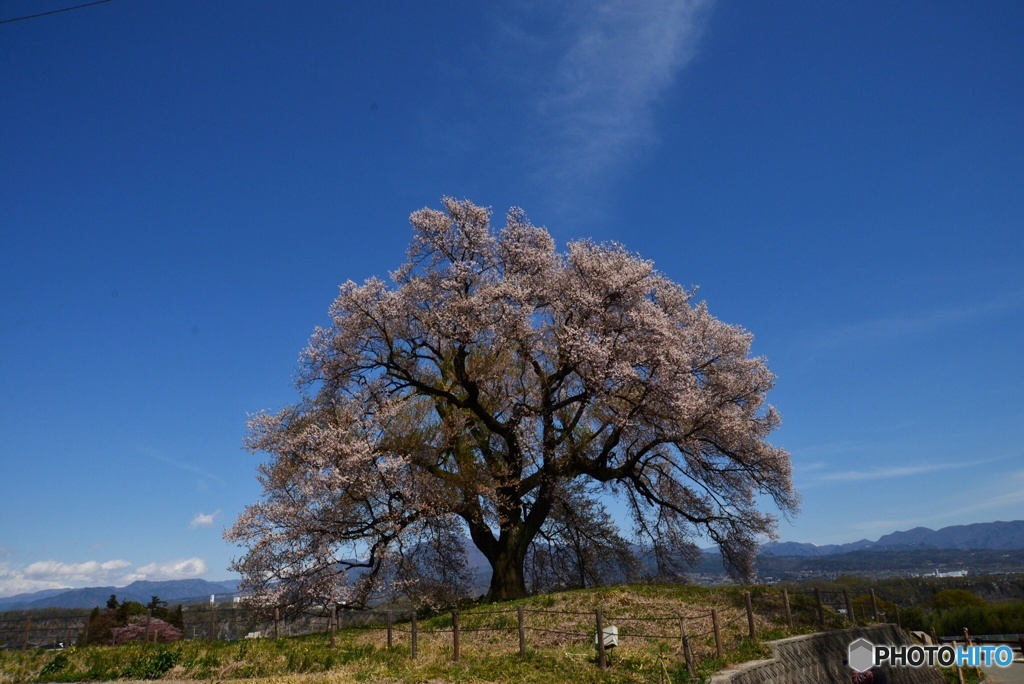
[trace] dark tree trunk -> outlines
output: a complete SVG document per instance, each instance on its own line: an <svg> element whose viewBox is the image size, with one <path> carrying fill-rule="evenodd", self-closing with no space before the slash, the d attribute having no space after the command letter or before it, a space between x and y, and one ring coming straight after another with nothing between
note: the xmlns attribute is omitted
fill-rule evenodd
<svg viewBox="0 0 1024 684"><path fill-rule="evenodd" d="M499 554L491 563L492 567L492 575L487 598L492 601L505 601L521 598L527 595L524 572L525 553L517 553L509 549L506 553Z"/></svg>
<svg viewBox="0 0 1024 684"><path fill-rule="evenodd" d="M529 542L524 532L525 525L521 522L513 526L506 526L496 539L491 530L479 520L467 520L472 541L486 558L491 566L492 574L487 598L492 601L501 601L521 598L527 595L524 569L526 552Z"/></svg>
<svg viewBox="0 0 1024 684"><path fill-rule="evenodd" d="M507 537L504 532L496 547L494 557L487 558L490 562L490 587L487 591L487 599L491 601L509 601L526 596L526 581L523 569L526 559L526 548L529 544L521 541L522 530L517 529Z"/></svg>
<svg viewBox="0 0 1024 684"><path fill-rule="evenodd" d="M530 508L529 516L521 517L522 506L510 507L500 511L505 521L496 539L488 527L475 518L467 519L472 541L488 560L493 570L487 597L491 601L504 601L522 598L528 595L525 580L525 561L528 548L550 511L552 505L550 496L544 491ZM513 501L512 491L505 493Z"/></svg>

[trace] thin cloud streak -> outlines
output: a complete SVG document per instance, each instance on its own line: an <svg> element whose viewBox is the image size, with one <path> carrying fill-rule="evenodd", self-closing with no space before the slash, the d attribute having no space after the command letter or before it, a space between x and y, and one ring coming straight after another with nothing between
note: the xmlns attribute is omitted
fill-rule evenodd
<svg viewBox="0 0 1024 684"><path fill-rule="evenodd" d="M599 5L575 12L570 24L571 38L538 105L538 113L547 124L550 139L544 142L542 173L561 182L587 182L604 175L656 139L652 116L654 104L671 85L676 75L693 59L709 1L676 2L672 0L638 3L627 0L607 0Z"/></svg>
<svg viewBox="0 0 1024 684"><path fill-rule="evenodd" d="M985 461L925 464L880 468L869 470L850 470L830 473L818 474L811 480L811 484L842 482L853 482L908 477L937 472L973 467L989 462L994 459Z"/></svg>
<svg viewBox="0 0 1024 684"><path fill-rule="evenodd" d="M199 475L205 479L214 481L220 484L225 484L221 478L199 467L192 464L167 457L151 449L147 449L147 452L150 457L160 462L185 472L188 472Z"/></svg>
<svg viewBox="0 0 1024 684"><path fill-rule="evenodd" d="M955 517L1003 508L1019 510L1024 504L1024 469L1002 475L993 483L971 493L958 497L958 501L966 500L978 502L943 513L940 517L944 518ZM1020 517L1015 513L1010 513L1013 518Z"/></svg>
<svg viewBox="0 0 1024 684"><path fill-rule="evenodd" d="M946 505L941 513L900 519L887 519L863 521L848 525L847 529L866 535L882 535L921 526L939 529L961 519L965 516L990 511L997 511L996 516L1000 519L1020 519L1018 512L1024 503L1024 469L1001 475L997 482L980 489L958 493L944 501ZM964 506L956 507L957 502L972 501L977 502Z"/></svg>
<svg viewBox="0 0 1024 684"><path fill-rule="evenodd" d="M905 531L921 525L921 518L905 518L903 519L891 519L862 521L847 525L847 529L854 533L853 536L861 536L871 541L876 541L882 536L898 531ZM857 541L851 539L847 541Z"/></svg>
<svg viewBox="0 0 1024 684"><path fill-rule="evenodd" d="M971 305L940 308L912 315L885 317L842 327L821 333L812 339L809 351L813 353L849 346L882 345L913 337L930 334L943 329L968 324L982 318L1017 310L1024 306L1024 292L1015 292L984 302Z"/></svg>

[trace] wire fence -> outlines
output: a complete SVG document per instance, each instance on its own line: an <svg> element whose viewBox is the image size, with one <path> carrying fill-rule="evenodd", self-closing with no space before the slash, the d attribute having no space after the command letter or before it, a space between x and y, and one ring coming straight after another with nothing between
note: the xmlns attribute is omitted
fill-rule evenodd
<svg viewBox="0 0 1024 684"><path fill-rule="evenodd" d="M428 616L409 611L387 610L348 610L339 603L288 615L282 610L258 610L242 601L183 606L179 615L183 638L192 640L233 641L248 638L278 638L310 634L326 634L334 647L339 630L349 643L404 650L414 660L426 652L441 653L458 661L465 649L505 650L526 657L528 650L576 645L595 648L597 664L604 666L613 648L655 647L684 661L691 673L702 659L724 657L726 649L771 630L835 629L857 622L895 621L882 608L889 606L873 594L854 599L845 591L796 591L756 588L718 608L696 610L681 604L678 612L640 615L592 610L571 610L522 606L497 609L473 609ZM90 616L88 610L15 611L0 614L0 649L63 648L80 643L97 643L89 638Z"/></svg>

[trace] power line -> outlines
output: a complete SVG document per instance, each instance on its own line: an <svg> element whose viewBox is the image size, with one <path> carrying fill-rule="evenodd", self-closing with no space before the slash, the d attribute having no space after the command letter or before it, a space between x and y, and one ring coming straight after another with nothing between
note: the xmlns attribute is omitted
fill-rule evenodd
<svg viewBox="0 0 1024 684"><path fill-rule="evenodd" d="M70 11L110 2L112 0L94 0L96 1L84 4L46 12L3 20L0 20L0 24L5 24L56 14Z"/></svg>

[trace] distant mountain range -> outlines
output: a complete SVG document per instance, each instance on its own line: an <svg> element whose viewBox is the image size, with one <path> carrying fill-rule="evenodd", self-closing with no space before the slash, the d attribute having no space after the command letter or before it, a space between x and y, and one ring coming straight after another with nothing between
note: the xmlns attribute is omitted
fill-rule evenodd
<svg viewBox="0 0 1024 684"><path fill-rule="evenodd" d="M877 541L863 540L846 544L817 546L813 544L789 542L768 544L761 549L762 558L784 559L812 559L864 552L875 559L878 553L937 551L979 551L1024 550L1024 520L1006 522L1002 521L945 527L938 530L921 527L882 536ZM49 590L0 598L0 611L57 607L68 608L90 608L104 605L111 594L115 594L119 601L129 600L148 603L154 595L171 603L206 603L211 595L216 595L218 601L228 600L237 590L237 581L214 582L198 579L155 582L138 581L124 587L98 587ZM486 591L491 569L482 555L469 543L469 563L475 574L474 591ZM710 570L721 571L720 564L711 561L718 549L708 549L705 564ZM844 567L852 563L836 557L835 562ZM854 560L863 560L868 556L859 556Z"/></svg>
<svg viewBox="0 0 1024 684"><path fill-rule="evenodd" d="M216 595L218 601L224 600L237 591L237 581L213 582L200 579L162 581L137 581L124 587L97 587L48 590L0 598L0 611L57 607L66 608L88 608L105 606L111 594L115 594L119 602L129 600L147 604L155 596L170 603L197 603L209 601L211 595Z"/></svg>
<svg viewBox="0 0 1024 684"><path fill-rule="evenodd" d="M939 549L972 550L1009 550L1024 549L1024 520L1005 522L1001 521L944 527L938 530L921 527L885 535L875 541L865 540L844 544L819 546L812 544L789 542L766 544L761 551L762 555L798 557L827 556L862 551L901 551Z"/></svg>

